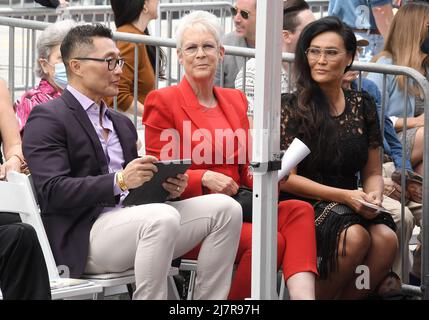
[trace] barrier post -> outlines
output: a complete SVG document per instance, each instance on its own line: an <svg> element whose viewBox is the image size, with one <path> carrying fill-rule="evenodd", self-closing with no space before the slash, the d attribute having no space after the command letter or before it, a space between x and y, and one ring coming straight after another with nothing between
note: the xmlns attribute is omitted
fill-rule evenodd
<svg viewBox="0 0 429 320"><path fill-rule="evenodd" d="M252 272L251 299L278 299L276 286L277 264L277 217L278 213L277 204L278 193L277 182L277 169L271 167L278 158L280 143L280 97L281 47L281 35L283 15L283 0L258 0L256 32L256 58L260 63L256 64L255 105L254 112L253 155L252 162L254 163L253 190L252 264Z"/></svg>

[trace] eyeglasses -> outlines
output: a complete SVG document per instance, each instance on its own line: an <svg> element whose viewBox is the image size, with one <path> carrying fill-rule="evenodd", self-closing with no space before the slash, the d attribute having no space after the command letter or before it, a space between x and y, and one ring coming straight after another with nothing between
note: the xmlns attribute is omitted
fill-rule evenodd
<svg viewBox="0 0 429 320"><path fill-rule="evenodd" d="M249 19L250 12L243 9L238 9L237 7L233 7L229 10L231 10L231 14L232 14L234 18L237 14L239 12L242 18L246 20Z"/></svg>
<svg viewBox="0 0 429 320"><path fill-rule="evenodd" d="M86 60L102 62L107 62L107 66L109 71L111 71L115 70L118 65L121 69L123 66L125 61L124 58L101 58L81 57L76 57L72 59L79 60Z"/></svg>
<svg viewBox="0 0 429 320"><path fill-rule="evenodd" d="M336 49L324 49L313 47L309 47L305 52L306 55L309 60L315 61L319 60L322 55L323 54L328 61L337 61L341 55L342 55L348 52L344 51L340 51Z"/></svg>
<svg viewBox="0 0 429 320"><path fill-rule="evenodd" d="M186 55L191 56L196 55L198 51L199 48L202 48L203 52L207 55L213 55L217 53L218 48L216 45L208 43L207 43L200 46L193 44L183 49L181 49Z"/></svg>

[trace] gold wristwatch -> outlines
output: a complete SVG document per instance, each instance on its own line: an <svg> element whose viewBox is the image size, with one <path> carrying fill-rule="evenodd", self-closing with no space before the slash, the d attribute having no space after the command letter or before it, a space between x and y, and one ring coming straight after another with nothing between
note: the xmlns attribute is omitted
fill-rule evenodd
<svg viewBox="0 0 429 320"><path fill-rule="evenodd" d="M119 187L122 191L126 191L128 188L124 180L123 171L120 171L116 173L116 180Z"/></svg>

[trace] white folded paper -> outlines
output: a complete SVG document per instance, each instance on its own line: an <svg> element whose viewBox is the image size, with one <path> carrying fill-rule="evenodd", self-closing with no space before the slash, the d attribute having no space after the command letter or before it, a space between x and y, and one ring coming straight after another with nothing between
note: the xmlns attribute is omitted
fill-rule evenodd
<svg viewBox="0 0 429 320"><path fill-rule="evenodd" d="M302 141L297 138L295 138L290 145L284 154L282 158L282 163L281 168L278 172L278 181L282 180L285 176L289 174L291 170L297 166L309 153L310 155L310 150Z"/></svg>

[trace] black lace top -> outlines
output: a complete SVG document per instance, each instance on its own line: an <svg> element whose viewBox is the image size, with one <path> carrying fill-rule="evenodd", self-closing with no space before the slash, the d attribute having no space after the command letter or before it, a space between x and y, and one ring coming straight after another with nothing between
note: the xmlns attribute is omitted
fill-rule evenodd
<svg viewBox="0 0 429 320"><path fill-rule="evenodd" d="M297 173L314 181L329 186L347 189L357 189L357 174L366 164L368 157L368 148L376 148L382 145L379 124L374 101L366 92L351 91L344 91L346 103L344 112L340 115L332 118L338 139L337 146L338 151L336 161L330 161L330 152L322 153L324 160L316 163L312 160L311 154L298 165ZM297 98L296 94L282 94L281 121L281 149L285 150L296 137L303 141L311 150L314 141L310 141L299 134L300 119L297 115ZM331 141L323 141L322 148L329 145Z"/></svg>

